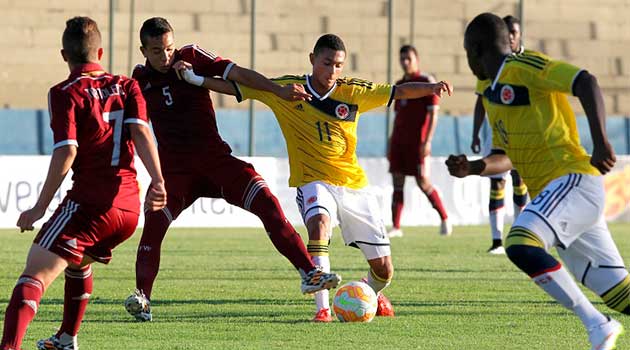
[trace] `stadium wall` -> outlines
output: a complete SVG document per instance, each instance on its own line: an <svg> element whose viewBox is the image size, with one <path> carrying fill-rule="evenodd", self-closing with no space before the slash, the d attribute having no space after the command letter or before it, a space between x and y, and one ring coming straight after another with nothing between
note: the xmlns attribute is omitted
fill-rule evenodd
<svg viewBox="0 0 630 350"><path fill-rule="evenodd" d="M50 156L0 156L0 169L17 170L0 172L0 228L14 228L20 212L28 209L34 204L41 189L50 159ZM489 179L480 177L471 177L460 179L449 176L444 165L444 157L436 157L431 160L431 172L433 183L440 193L454 225L484 224L488 222L488 211ZM221 199L199 199L173 223L173 227L263 227L254 215L230 205ZM303 225L295 202L295 189L288 187L288 160L284 158L259 157L242 159L252 162L258 171L267 181L271 189L278 197L290 221L296 225ZM621 221L630 222L630 168L630 156L620 156L614 171L605 177L607 197L606 216L609 221ZM391 216L390 212L392 185L386 158L363 158L359 161L368 174L371 190L378 194L384 219L387 225L391 225ZM440 224L438 216L413 181L407 181L405 187L405 204L402 221L403 226L431 226ZM54 198L45 217L37 223L40 227L56 208L71 185L70 175L68 176ZM146 171L138 160L136 160L142 194L150 182ZM506 187L506 208L509 222L513 214L510 183ZM140 226L144 223L141 216Z"/></svg>

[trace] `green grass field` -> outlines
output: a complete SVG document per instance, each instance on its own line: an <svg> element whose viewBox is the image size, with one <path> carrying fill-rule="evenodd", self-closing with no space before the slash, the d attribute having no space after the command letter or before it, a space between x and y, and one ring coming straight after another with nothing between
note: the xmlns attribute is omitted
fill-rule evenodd
<svg viewBox="0 0 630 350"><path fill-rule="evenodd" d="M80 349L300 349L304 348L383 349L589 349L587 337L578 319L551 300L503 256L489 256L484 252L489 243L488 227L458 227L452 237L438 237L435 228L406 228L406 237L393 240L392 247L396 271L393 283L386 291L395 307L397 318L378 318L368 324L313 324L309 322L314 312L313 299L300 295L298 275L284 258L277 254L262 230L244 229L172 229L163 246L162 269L153 294L154 323L137 323L132 321L121 304L134 287L134 260L139 234L118 248L110 266L95 266L95 288L79 337ZM32 234L18 234L16 230L1 230L0 238L0 309L4 310L16 279L21 271ZM47 291L38 314L28 331L24 349L33 349L35 340L54 334L62 316L63 284L61 278ZM360 279L368 270L358 249L344 247L338 234L334 237L331 252L333 268L347 281ZM630 225L615 224L610 226L623 255L630 250ZM630 349L630 335L620 338L619 349ZM614 313L614 317L630 328L630 317ZM598 308L608 311L598 297L587 292Z"/></svg>

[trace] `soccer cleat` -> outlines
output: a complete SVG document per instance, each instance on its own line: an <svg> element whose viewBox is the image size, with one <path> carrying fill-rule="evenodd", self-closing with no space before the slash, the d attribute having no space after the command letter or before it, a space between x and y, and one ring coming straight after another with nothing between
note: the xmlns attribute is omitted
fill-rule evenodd
<svg viewBox="0 0 630 350"><path fill-rule="evenodd" d="M588 330L589 336L589 340L592 345L591 350L611 350L616 348L616 343L617 339L623 332L623 326L617 321L611 318L607 318L610 320L607 322L591 328Z"/></svg>
<svg viewBox="0 0 630 350"><path fill-rule="evenodd" d="M490 254L497 255L503 255L506 253L504 248L500 239L494 239L492 244L490 248L486 251Z"/></svg>
<svg viewBox="0 0 630 350"><path fill-rule="evenodd" d="M312 294L324 289L328 289L335 288L341 281L341 276L333 273L326 273L317 269L313 269L307 274L302 278L301 288L302 294Z"/></svg>
<svg viewBox="0 0 630 350"><path fill-rule="evenodd" d="M150 302L146 296L140 290L136 289L133 294L128 297L125 302L125 308L129 314L135 317L136 320L142 322L152 321L152 315L151 311Z"/></svg>
<svg viewBox="0 0 630 350"><path fill-rule="evenodd" d="M313 322L324 323L328 323L333 321L330 310L329 308L323 308L325 309L320 309L312 320Z"/></svg>
<svg viewBox="0 0 630 350"><path fill-rule="evenodd" d="M62 344L59 338L55 334L49 338L37 341L36 346L38 350L79 350L78 346L75 346L75 342L71 341L67 344Z"/></svg>
<svg viewBox="0 0 630 350"><path fill-rule="evenodd" d="M449 236L452 234L453 228L451 223L446 219L441 222L439 234L445 236Z"/></svg>
<svg viewBox="0 0 630 350"><path fill-rule="evenodd" d="M383 295L380 291L377 296L377 307L376 316L389 317L394 317L394 312L393 307L391 303L388 298Z"/></svg>
<svg viewBox="0 0 630 350"><path fill-rule="evenodd" d="M388 236L391 238L396 237L403 237L403 232L401 229L397 228L394 228L388 232Z"/></svg>

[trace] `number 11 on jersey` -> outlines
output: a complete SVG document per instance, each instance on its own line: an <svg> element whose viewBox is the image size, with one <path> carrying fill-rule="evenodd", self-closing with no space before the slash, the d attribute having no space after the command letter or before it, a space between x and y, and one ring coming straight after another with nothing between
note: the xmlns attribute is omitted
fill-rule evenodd
<svg viewBox="0 0 630 350"><path fill-rule="evenodd" d="M324 131L325 131L327 139L328 142L332 141L330 130L328 122L323 122L317 121L316 124L318 131L319 136L319 140L323 142L324 140Z"/></svg>

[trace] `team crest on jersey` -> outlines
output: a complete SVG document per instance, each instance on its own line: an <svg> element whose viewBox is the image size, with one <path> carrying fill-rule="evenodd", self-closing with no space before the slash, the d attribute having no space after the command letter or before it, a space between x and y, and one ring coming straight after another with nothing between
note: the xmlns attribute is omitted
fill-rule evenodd
<svg viewBox="0 0 630 350"><path fill-rule="evenodd" d="M343 103L340 104L335 107L335 115L340 119L345 119L349 116L350 112L350 108L347 104Z"/></svg>
<svg viewBox="0 0 630 350"><path fill-rule="evenodd" d="M310 197L307 201L307 205L310 205L316 202L317 200L317 196L314 196Z"/></svg>
<svg viewBox="0 0 630 350"><path fill-rule="evenodd" d="M504 104L511 104L515 99L515 92L513 88L509 85L506 84L501 88L500 95L501 102Z"/></svg>

